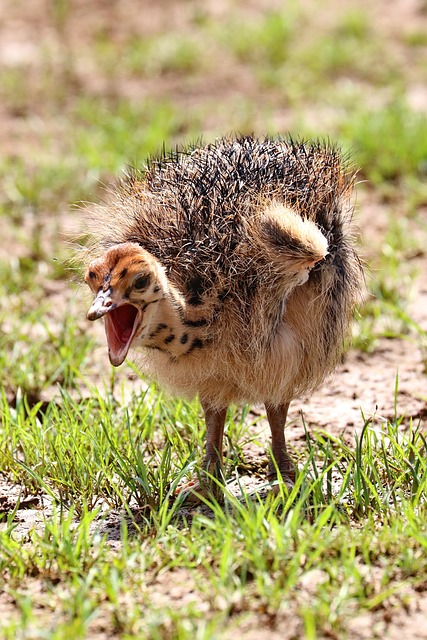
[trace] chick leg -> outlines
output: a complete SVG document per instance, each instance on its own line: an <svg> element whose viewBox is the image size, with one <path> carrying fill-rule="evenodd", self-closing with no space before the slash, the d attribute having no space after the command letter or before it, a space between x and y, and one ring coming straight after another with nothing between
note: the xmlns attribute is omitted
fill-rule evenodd
<svg viewBox="0 0 427 640"><path fill-rule="evenodd" d="M289 405L288 401L287 403L280 405L276 408L266 404L266 410L272 437L272 458L269 463L268 472L268 479L271 481L277 478L276 466L279 471L285 484L291 490L295 483L295 467L287 451L284 432Z"/></svg>
<svg viewBox="0 0 427 640"><path fill-rule="evenodd" d="M205 418L207 432L206 437L206 454L203 468L213 475L218 475L222 470L223 455L222 450L223 438L226 414L227 408L216 410L204 406Z"/></svg>
<svg viewBox="0 0 427 640"><path fill-rule="evenodd" d="M223 459L222 451L224 428L227 408L216 410L202 404L205 413L206 431L206 453L202 467L203 471L199 478L191 481L179 488L180 493L184 495L186 500L193 503L198 502L196 494L200 494L208 496L213 495L217 500L221 498L220 488L216 482L210 476L219 481L222 481Z"/></svg>

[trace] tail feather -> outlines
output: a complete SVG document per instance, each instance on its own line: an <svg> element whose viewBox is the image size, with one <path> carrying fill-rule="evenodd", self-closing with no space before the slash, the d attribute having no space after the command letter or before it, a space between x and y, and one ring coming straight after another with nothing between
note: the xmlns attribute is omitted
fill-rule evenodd
<svg viewBox="0 0 427 640"><path fill-rule="evenodd" d="M328 244L327 239L320 229L312 220L303 217L297 212L283 204L273 202L261 213L260 222L261 240L273 263L279 261L297 270L311 268L328 254Z"/></svg>

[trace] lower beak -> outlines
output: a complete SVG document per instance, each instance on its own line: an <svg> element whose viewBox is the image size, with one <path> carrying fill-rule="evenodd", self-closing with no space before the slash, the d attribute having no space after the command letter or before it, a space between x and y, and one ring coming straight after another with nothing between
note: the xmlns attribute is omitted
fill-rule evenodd
<svg viewBox="0 0 427 640"><path fill-rule="evenodd" d="M101 290L98 294L93 303L91 307L87 313L88 320L92 321L97 320L116 307L116 305L113 301L111 296L112 292L111 288L106 291Z"/></svg>

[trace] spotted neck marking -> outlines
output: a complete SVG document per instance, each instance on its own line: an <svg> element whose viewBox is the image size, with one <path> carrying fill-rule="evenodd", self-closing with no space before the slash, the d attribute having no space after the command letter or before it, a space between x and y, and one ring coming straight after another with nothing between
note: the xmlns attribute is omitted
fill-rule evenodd
<svg viewBox="0 0 427 640"><path fill-rule="evenodd" d="M141 346L162 351L166 353L173 359L188 355L197 350L203 349L207 341L202 335L202 327L209 323L204 317L196 320L186 319L185 304L178 294L172 290L168 283L168 289L160 301L155 306L149 324L137 338L135 347L139 341Z"/></svg>

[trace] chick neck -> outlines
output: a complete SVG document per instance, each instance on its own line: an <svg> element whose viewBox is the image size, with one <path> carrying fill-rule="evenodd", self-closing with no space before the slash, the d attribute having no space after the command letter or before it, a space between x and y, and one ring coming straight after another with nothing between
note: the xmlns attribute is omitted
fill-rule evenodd
<svg viewBox="0 0 427 640"><path fill-rule="evenodd" d="M151 313L139 338L144 347L159 350L168 354L171 358L175 358L187 355L197 348L203 348L204 342L201 337L201 327L208 323L204 318L190 319L188 315L188 309L185 299L173 285L165 279L162 283L163 294L157 303L148 306L147 310Z"/></svg>

